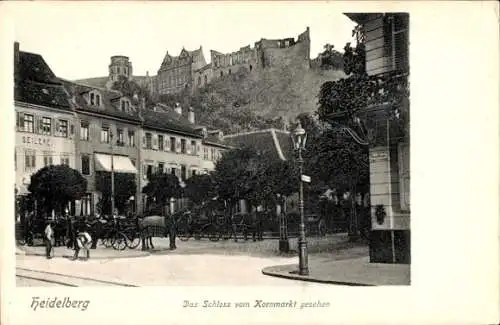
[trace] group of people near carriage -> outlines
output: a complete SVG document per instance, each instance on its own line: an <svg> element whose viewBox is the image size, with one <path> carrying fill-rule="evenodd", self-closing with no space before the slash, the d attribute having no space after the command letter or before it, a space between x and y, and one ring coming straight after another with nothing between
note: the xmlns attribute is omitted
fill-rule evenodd
<svg viewBox="0 0 500 325"><path fill-rule="evenodd" d="M142 250L154 249L153 237L168 237L170 250L176 249L176 236L185 241L192 237L196 239L206 237L213 241L222 238L226 239L233 238L237 240L237 232L243 234L246 241L248 235L252 235L253 240L262 240L262 232L260 218L256 215L240 216L234 215L230 216L213 211L206 211L192 208L181 210L172 215L163 216L159 215L149 215L144 217L131 215L125 216L84 216L80 217L70 216L67 210L61 216L50 217L46 214L38 215L32 212L25 216L20 223L21 231L17 236L18 243L22 244L33 245L36 238L42 238L45 245L47 258L51 258L54 252L54 247L64 246L74 250L73 259L77 259L79 254L83 250L85 259L90 258L90 250L96 248L99 244L119 250L127 248L136 249L142 242Z"/></svg>

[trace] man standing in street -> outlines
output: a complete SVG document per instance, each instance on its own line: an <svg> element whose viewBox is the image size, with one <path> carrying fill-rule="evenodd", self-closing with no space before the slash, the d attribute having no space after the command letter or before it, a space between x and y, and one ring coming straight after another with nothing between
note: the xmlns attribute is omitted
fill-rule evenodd
<svg viewBox="0 0 500 325"><path fill-rule="evenodd" d="M46 248L46 257L47 259L51 259L52 257L51 255L53 247L52 246L52 240L54 236L54 234L52 224L51 222L48 222L44 232L45 236L44 235L44 240Z"/></svg>

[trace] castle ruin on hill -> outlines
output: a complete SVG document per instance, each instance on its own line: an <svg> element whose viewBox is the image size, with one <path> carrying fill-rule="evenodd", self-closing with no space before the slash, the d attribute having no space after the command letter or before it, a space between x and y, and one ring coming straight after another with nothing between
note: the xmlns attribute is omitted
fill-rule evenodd
<svg viewBox="0 0 500 325"><path fill-rule="evenodd" d="M271 40L263 38L255 43L253 48L249 45L231 53L223 53L213 50L209 51L211 62L207 64L202 47L191 52L183 48L178 56L172 56L167 52L158 70L157 75L133 76L132 64L127 56L119 55L111 57L108 76L88 79L78 80L79 83L83 83L100 88L110 88L120 76L133 80L143 87L148 89L153 97L168 94L176 94L187 88L191 91L204 86L221 77L237 72L244 71L248 73L258 73L264 69L284 67L299 69L309 69L311 64L310 59L310 32L309 27L296 38L275 39Z"/></svg>

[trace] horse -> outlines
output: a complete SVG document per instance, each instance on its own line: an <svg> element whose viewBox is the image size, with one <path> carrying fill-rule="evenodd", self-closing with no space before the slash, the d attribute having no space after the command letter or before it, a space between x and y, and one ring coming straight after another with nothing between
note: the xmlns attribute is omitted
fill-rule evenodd
<svg viewBox="0 0 500 325"><path fill-rule="evenodd" d="M166 217L155 215L149 216L137 219L137 223L140 233L142 245L141 249L144 250L154 249L152 237L169 237L170 241L170 250L176 249L175 240L176 235L174 217Z"/></svg>

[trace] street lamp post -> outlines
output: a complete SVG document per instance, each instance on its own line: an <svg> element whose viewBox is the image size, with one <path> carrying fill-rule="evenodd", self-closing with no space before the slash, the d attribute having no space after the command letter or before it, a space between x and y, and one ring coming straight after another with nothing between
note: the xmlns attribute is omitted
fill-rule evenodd
<svg viewBox="0 0 500 325"><path fill-rule="evenodd" d="M299 275L309 275L308 260L308 252L305 231L304 206L303 189L303 163L302 150L304 150L307 137L305 130L302 127L299 120L297 127L294 131L292 137L294 148L298 153L298 157L297 161L299 169L299 205L300 218L299 235L298 245L299 251Z"/></svg>
<svg viewBox="0 0 500 325"><path fill-rule="evenodd" d="M111 159L111 216L114 217L115 206L114 193L115 195L114 180L114 161L113 157L114 153L113 152L113 134L111 130L110 131L110 139Z"/></svg>

